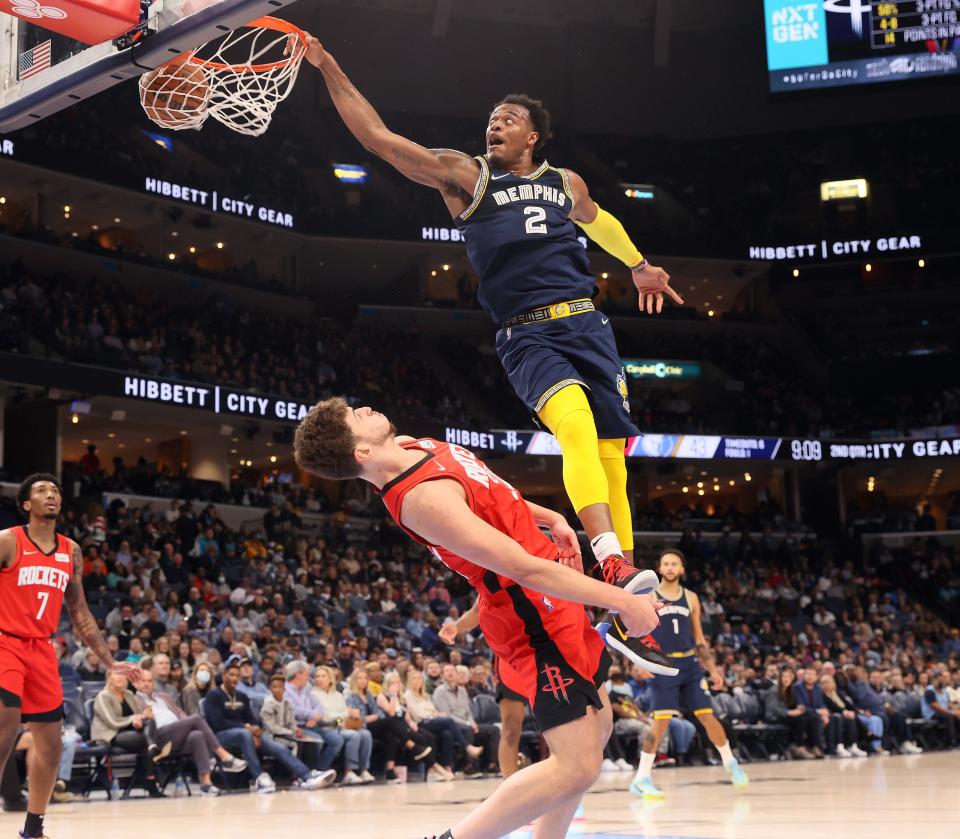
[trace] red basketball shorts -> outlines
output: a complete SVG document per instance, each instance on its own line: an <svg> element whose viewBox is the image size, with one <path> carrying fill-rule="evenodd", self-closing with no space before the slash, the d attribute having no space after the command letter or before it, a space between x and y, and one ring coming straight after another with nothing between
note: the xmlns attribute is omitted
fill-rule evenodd
<svg viewBox="0 0 960 839"><path fill-rule="evenodd" d="M603 708L598 689L606 678L610 662L604 642L589 622L586 612L581 605L543 595L515 584L481 596L479 618L486 641L499 660L498 675L505 686L526 699L541 729L546 730L572 721L586 715L589 707Z"/></svg>
<svg viewBox="0 0 960 839"><path fill-rule="evenodd" d="M4 706L11 707L18 699L22 718L26 722L54 722L63 718L63 694L55 651L50 639L23 639L0 633L0 697Z"/></svg>

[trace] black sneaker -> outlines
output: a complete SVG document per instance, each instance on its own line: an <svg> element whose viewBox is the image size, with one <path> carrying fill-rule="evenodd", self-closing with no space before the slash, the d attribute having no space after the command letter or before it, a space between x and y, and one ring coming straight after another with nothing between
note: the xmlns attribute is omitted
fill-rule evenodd
<svg viewBox="0 0 960 839"><path fill-rule="evenodd" d="M595 627L609 647L621 653L644 669L656 675L673 676L679 674L679 668L674 665L671 659L662 652L658 644L651 635L640 637L631 637L617 615L611 612Z"/></svg>
<svg viewBox="0 0 960 839"><path fill-rule="evenodd" d="M619 587L632 594L643 594L655 590L659 584L659 579L656 573L650 569L638 569L623 557L618 555L612 555L603 562L598 564L594 570L594 575L604 582Z"/></svg>

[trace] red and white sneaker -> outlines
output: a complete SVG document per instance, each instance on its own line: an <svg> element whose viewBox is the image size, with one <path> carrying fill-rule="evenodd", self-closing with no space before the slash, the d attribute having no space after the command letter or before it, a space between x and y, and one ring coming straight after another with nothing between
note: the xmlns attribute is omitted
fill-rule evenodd
<svg viewBox="0 0 960 839"><path fill-rule="evenodd" d="M608 584L617 586L632 594L644 594L655 590L659 584L659 579L656 573L650 569L638 569L621 555L611 555L602 563L598 563L594 571L595 576Z"/></svg>
<svg viewBox="0 0 960 839"><path fill-rule="evenodd" d="M631 637L617 615L611 612L595 628L603 637L606 644L649 672L656 675L673 676L679 674L679 669L668 656L663 653L659 645L651 635L640 637Z"/></svg>

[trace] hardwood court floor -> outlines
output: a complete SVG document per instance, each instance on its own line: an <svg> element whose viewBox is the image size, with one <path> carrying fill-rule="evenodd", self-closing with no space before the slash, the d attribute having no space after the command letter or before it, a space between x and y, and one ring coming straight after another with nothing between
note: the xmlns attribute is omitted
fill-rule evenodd
<svg viewBox="0 0 960 839"><path fill-rule="evenodd" d="M658 769L653 776L667 796L662 802L642 801L625 792L630 774L604 775L584 800L585 819L575 824L569 835L587 839L638 837L721 839L937 839L960 836L960 751L904 757L756 764L748 766L752 784L740 792L725 784L721 768ZM211 799L179 797L165 800L93 801L51 807L45 831L53 839L264 839L268 837L306 837L310 839L416 839L448 828L495 787L494 780L436 784L381 785L314 792L284 792L269 796L238 794ZM12 839L23 823L20 813L0 815L0 832ZM518 830L513 839L530 835Z"/></svg>

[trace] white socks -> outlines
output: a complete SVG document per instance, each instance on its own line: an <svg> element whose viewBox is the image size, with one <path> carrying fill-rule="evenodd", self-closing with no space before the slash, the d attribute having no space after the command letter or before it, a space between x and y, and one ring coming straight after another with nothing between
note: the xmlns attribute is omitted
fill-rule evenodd
<svg viewBox="0 0 960 839"><path fill-rule="evenodd" d="M716 747L721 757L722 761L724 767L729 767L736 760L732 752L729 742L728 741L723 744Z"/></svg>
<svg viewBox="0 0 960 839"><path fill-rule="evenodd" d="M653 764L655 759L655 753L649 753L641 750L639 766L634 780L638 782L644 778L648 778L651 776Z"/></svg>
<svg viewBox="0 0 960 839"><path fill-rule="evenodd" d="M604 532L591 540L591 547L597 560L602 565L611 555L624 555L618 539L614 532Z"/></svg>

